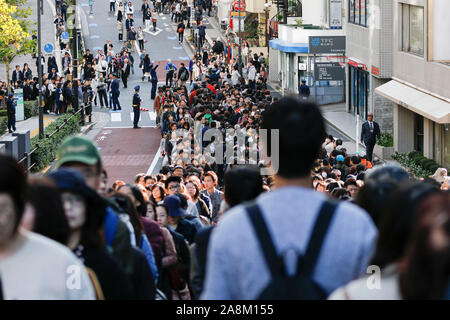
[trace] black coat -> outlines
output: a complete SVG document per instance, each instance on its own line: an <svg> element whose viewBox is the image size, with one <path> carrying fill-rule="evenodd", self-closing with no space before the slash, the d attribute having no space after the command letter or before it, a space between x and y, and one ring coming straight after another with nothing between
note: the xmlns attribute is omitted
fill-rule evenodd
<svg viewBox="0 0 450 320"><path fill-rule="evenodd" d="M369 122L365 122L362 126L361 135L361 142L364 142L365 145L373 145L375 144L377 139L380 139L381 132L380 131L379 124L374 121L372 121L373 125L373 130L370 129Z"/></svg>
<svg viewBox="0 0 450 320"><path fill-rule="evenodd" d="M131 276L131 280L134 288L135 299L140 300L154 300L156 292L155 280L154 280L152 272L149 266L146 258L144 253L139 249L134 247L132 248L134 261L133 266L133 271Z"/></svg>

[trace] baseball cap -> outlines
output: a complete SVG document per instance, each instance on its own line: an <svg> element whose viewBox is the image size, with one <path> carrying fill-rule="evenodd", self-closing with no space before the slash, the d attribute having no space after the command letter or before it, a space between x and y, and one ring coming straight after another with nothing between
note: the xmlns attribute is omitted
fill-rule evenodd
<svg viewBox="0 0 450 320"><path fill-rule="evenodd" d="M167 206L169 210L168 215L172 217L182 217L186 215L186 211L182 208L180 198L174 195L172 195L165 197L163 204Z"/></svg>
<svg viewBox="0 0 450 320"><path fill-rule="evenodd" d="M344 160L344 156L343 155L339 155L336 157L336 161L341 162L345 161Z"/></svg>
<svg viewBox="0 0 450 320"><path fill-rule="evenodd" d="M72 136L65 139L62 143L58 150L57 155L58 158L57 167L69 162L78 162L89 165L94 165L98 163L101 159L101 157L97 145L93 141L88 138L80 136Z"/></svg>
<svg viewBox="0 0 450 320"><path fill-rule="evenodd" d="M134 87L135 92L136 91L140 90L140 86L138 85Z"/></svg>
<svg viewBox="0 0 450 320"><path fill-rule="evenodd" d="M8 95L8 97L12 97L14 94L14 92L10 92Z"/></svg>

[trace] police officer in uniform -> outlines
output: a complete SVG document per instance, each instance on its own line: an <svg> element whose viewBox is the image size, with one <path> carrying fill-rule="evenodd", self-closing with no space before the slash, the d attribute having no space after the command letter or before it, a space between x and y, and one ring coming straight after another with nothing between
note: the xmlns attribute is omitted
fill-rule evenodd
<svg viewBox="0 0 450 320"><path fill-rule="evenodd" d="M17 130L15 125L16 121L15 114L16 116L16 102L14 98L14 94L15 93L11 92L8 94L8 98L6 102L7 106L7 124L9 132L10 133Z"/></svg>
<svg viewBox="0 0 450 320"><path fill-rule="evenodd" d="M139 95L140 86L138 85L133 89L135 89L135 93L133 97L133 104L134 120L133 124L134 126L133 128L137 129L142 128L138 126L138 124L140 117L140 107L141 99Z"/></svg>

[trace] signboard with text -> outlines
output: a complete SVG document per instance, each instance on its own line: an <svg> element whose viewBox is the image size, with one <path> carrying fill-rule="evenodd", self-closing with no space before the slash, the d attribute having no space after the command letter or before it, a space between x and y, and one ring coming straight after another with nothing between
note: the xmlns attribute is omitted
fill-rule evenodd
<svg viewBox="0 0 450 320"><path fill-rule="evenodd" d="M25 120L24 109L23 90L24 89L15 89L14 92L14 96L16 103L16 121L21 121Z"/></svg>
<svg viewBox="0 0 450 320"><path fill-rule="evenodd" d="M314 72L314 76L316 81L341 81L345 80L345 68L340 65L340 63L327 62L323 63L319 62L315 64Z"/></svg>
<svg viewBox="0 0 450 320"><path fill-rule="evenodd" d="M342 0L330 0L330 29L342 29Z"/></svg>
<svg viewBox="0 0 450 320"><path fill-rule="evenodd" d="M309 36L309 54L344 54L346 50L346 36Z"/></svg>

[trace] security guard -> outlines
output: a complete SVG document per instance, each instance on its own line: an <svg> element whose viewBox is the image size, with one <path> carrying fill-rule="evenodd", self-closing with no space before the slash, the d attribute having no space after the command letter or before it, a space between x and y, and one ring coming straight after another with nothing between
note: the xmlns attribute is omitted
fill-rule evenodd
<svg viewBox="0 0 450 320"><path fill-rule="evenodd" d="M138 85L133 89L135 89L135 93L133 97L133 104L134 120L133 124L134 126L133 128L137 129L142 128L138 126L138 124L140 117L140 107L141 99L139 95L140 86Z"/></svg>
<svg viewBox="0 0 450 320"><path fill-rule="evenodd" d="M7 124L9 132L10 133L17 130L16 129L16 125L15 127L16 119L15 117L16 113L16 102L14 96L14 92L10 92L8 95L8 98L6 102L7 106Z"/></svg>

